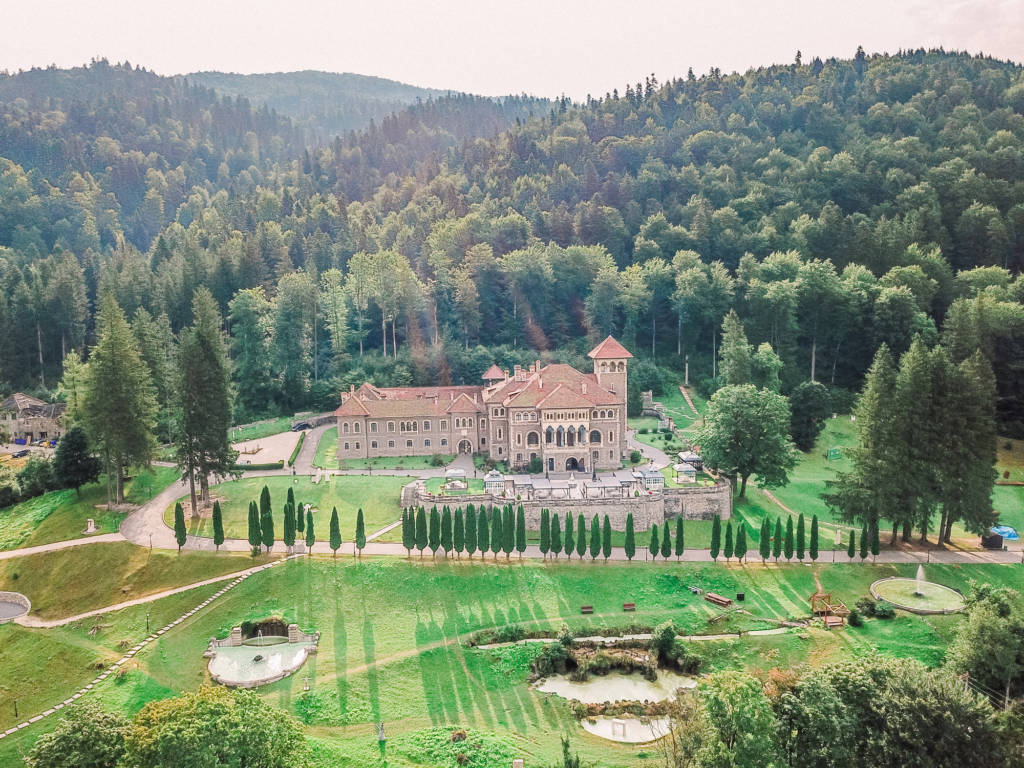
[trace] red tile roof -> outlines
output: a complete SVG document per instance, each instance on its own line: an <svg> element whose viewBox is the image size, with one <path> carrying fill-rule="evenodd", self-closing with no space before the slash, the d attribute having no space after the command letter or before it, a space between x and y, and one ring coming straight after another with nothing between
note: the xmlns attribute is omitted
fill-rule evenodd
<svg viewBox="0 0 1024 768"><path fill-rule="evenodd" d="M632 354L614 338L610 335L587 354L589 358L596 359L610 359L633 358Z"/></svg>
<svg viewBox="0 0 1024 768"><path fill-rule="evenodd" d="M481 378L486 381L496 381L505 379L504 371L495 364L493 364L482 376Z"/></svg>

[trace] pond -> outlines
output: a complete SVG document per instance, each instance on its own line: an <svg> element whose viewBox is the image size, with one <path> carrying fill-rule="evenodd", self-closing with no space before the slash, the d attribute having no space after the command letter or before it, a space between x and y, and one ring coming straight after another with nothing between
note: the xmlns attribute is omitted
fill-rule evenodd
<svg viewBox="0 0 1024 768"><path fill-rule="evenodd" d="M592 675L584 682L570 681L566 675L552 675L540 681L534 686L537 691L545 693L553 693L567 699L575 699L583 703L601 703L621 700L640 701L663 701L674 697L677 689L687 689L696 687L698 681L694 678L668 671L659 670L656 680L652 682L645 679L640 673L620 674L613 672L605 676Z"/></svg>
<svg viewBox="0 0 1024 768"><path fill-rule="evenodd" d="M625 716L599 716L592 718L584 718L580 723L581 727L591 734L616 742L638 744L657 740L665 736L671 727L669 717L640 718Z"/></svg>
<svg viewBox="0 0 1024 768"><path fill-rule="evenodd" d="M303 665L311 648L305 643L280 643L258 647L249 644L238 646L225 646L217 648L216 655L209 661L209 672L216 681L229 686L249 687L274 681L290 674Z"/></svg>

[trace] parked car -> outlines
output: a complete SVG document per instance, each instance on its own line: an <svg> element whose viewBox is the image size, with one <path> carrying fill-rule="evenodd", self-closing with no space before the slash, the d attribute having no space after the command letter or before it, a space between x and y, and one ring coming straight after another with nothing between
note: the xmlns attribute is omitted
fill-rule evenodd
<svg viewBox="0 0 1024 768"><path fill-rule="evenodd" d="M30 451L27 449L23 449L14 452L11 454L12 458L22 458L29 455Z"/></svg>
<svg viewBox="0 0 1024 768"><path fill-rule="evenodd" d="M301 431L306 430L311 428L313 426L307 421L300 421L293 424L290 431Z"/></svg>

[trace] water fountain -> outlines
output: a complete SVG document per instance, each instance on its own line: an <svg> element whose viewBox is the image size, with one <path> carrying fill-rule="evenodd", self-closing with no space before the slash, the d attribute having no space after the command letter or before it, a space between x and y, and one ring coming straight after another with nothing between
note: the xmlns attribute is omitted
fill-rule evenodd
<svg viewBox="0 0 1024 768"><path fill-rule="evenodd" d="M915 577L888 577L874 582L870 588L871 595L877 600L884 600L896 607L916 613L927 614L953 613L963 609L965 604L963 595L956 590L940 584L926 580L923 565L919 564Z"/></svg>
<svg viewBox="0 0 1024 768"><path fill-rule="evenodd" d="M919 598L924 596L922 585L924 581L924 574L923 565L919 564L916 574L914 595Z"/></svg>

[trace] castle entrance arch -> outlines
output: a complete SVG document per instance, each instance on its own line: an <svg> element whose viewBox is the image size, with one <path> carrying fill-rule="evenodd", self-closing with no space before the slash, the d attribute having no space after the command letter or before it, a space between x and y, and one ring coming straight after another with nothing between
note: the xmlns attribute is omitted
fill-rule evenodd
<svg viewBox="0 0 1024 768"><path fill-rule="evenodd" d="M472 446L469 440L461 440L458 445L458 452L461 454L467 454L472 453Z"/></svg>
<svg viewBox="0 0 1024 768"><path fill-rule="evenodd" d="M579 471L583 470L582 462L578 461L576 458L572 457L566 460L565 469L568 471Z"/></svg>

